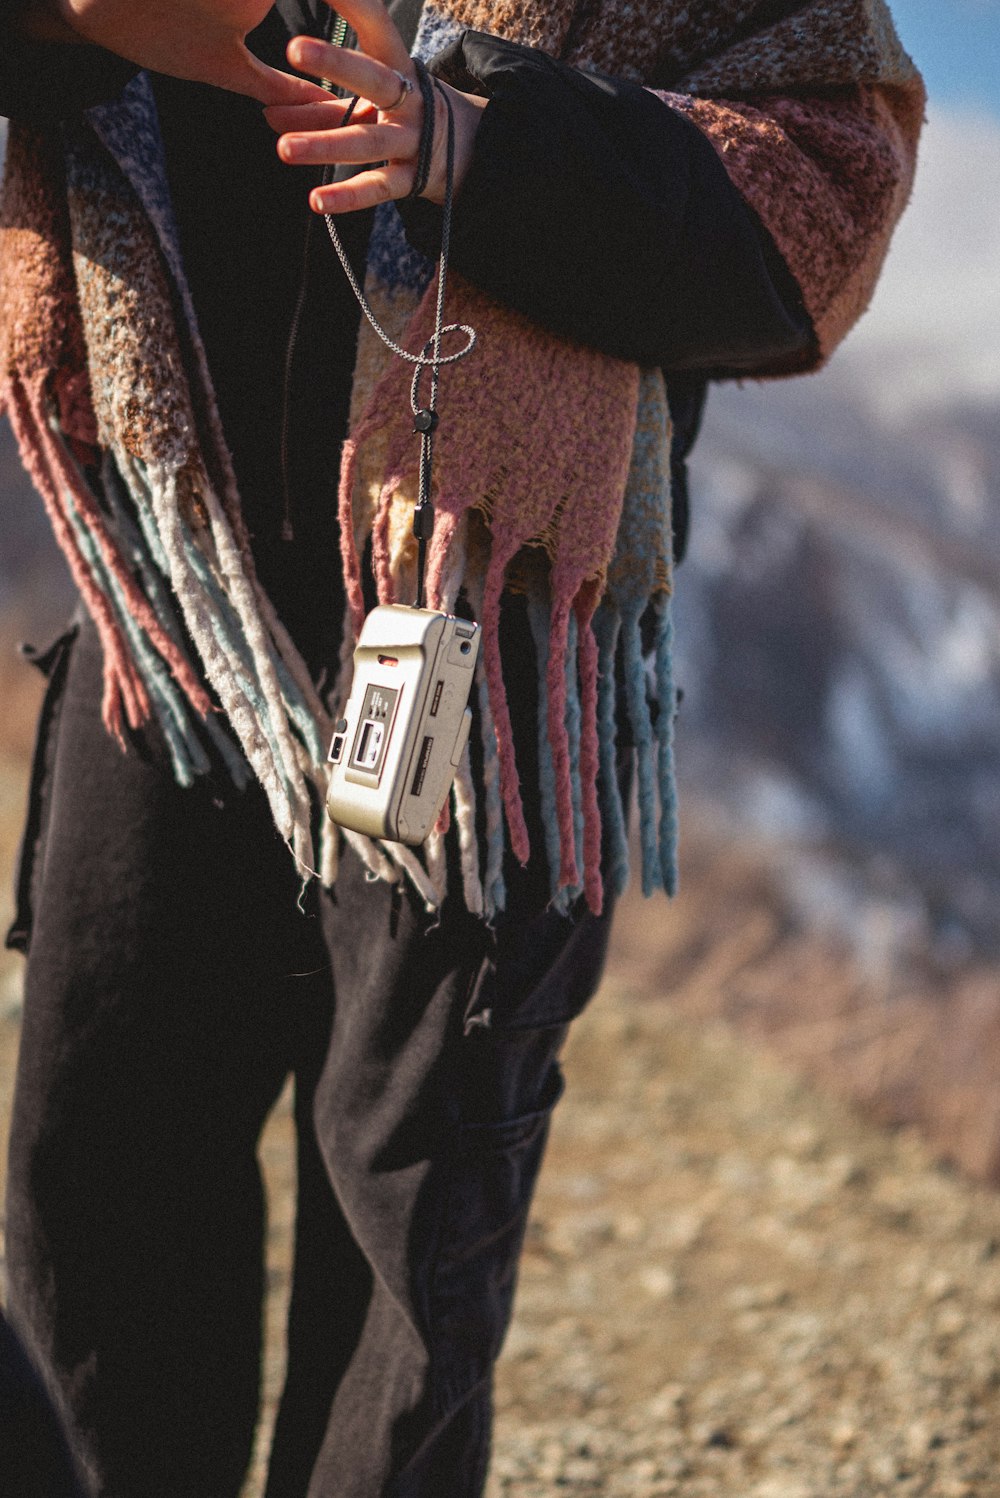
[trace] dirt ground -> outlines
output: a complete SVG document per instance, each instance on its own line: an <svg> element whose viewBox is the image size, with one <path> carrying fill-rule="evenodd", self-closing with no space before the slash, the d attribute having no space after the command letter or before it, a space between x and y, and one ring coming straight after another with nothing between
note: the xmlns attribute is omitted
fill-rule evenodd
<svg viewBox="0 0 1000 1498"><path fill-rule="evenodd" d="M935 1164L915 1134L882 1131L815 1089L721 1023L686 1020L655 996L633 991L614 968L572 1037L566 1060L569 1087L558 1111L524 1257L515 1320L500 1367L492 1498L874 1498L878 1495L994 1498L1000 1487L1000 1197ZM291 1124L283 1107L267 1129L262 1157L274 1198L269 1352L265 1376L269 1405L281 1381L280 1327L288 1251ZM259 1471L245 1498L258 1498Z"/></svg>
<svg viewBox="0 0 1000 1498"><path fill-rule="evenodd" d="M745 902L746 867L690 838L686 890L674 909L629 900L622 912L613 959L599 996L574 1030L566 1057L568 1089L559 1108L530 1230L513 1326L498 1375L498 1419L489 1498L875 1498L1000 1498L1000 1196L938 1163L913 1131L886 1131L816 1086L725 1020L705 1018L703 995L725 978L718 953L759 952L759 915ZM282 1376L281 1327L289 1261L293 1165L291 1121L285 1097L270 1121L260 1151L271 1199L268 1329L259 1456L244 1498L259 1498L268 1425ZM6 1117L18 1033L16 965L0 968L0 1097ZM831 968L825 947L796 936L794 981L823 983ZM787 945L773 946L772 983L790 982ZM0 822L20 795L0 776Z"/></svg>

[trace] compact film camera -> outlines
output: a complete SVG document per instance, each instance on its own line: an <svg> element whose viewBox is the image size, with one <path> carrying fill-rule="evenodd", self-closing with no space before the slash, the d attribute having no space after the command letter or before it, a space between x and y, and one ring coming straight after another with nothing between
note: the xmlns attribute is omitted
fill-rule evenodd
<svg viewBox="0 0 1000 1498"><path fill-rule="evenodd" d="M466 744L472 720L468 703L480 641L478 624L428 609L394 605L376 607L366 618L354 654L354 680L343 717L337 722L329 753L332 770L327 807L333 822L375 838L415 845L424 841L438 818Z"/></svg>

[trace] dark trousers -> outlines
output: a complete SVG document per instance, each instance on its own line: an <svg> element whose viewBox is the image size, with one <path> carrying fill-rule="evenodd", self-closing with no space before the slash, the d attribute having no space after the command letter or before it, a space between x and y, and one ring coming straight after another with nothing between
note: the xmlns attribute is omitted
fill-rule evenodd
<svg viewBox="0 0 1000 1498"><path fill-rule="evenodd" d="M84 1498L63 1431L48 1394L13 1330L0 1311L0 1493L15 1495L19 1498Z"/></svg>
<svg viewBox="0 0 1000 1498"><path fill-rule="evenodd" d="M452 899L432 918L409 891L371 882L348 856L332 894L310 891L300 911L297 873L257 791L238 793L218 780L178 789L151 735L123 755L99 725L100 647L87 624L47 662L52 674L36 761L16 929L29 952L22 1045L14 1108L8 1196L9 1299L19 1330L59 1397L74 1449L99 1498L235 1498L245 1474L258 1407L265 1204L255 1150L263 1124L289 1073L295 1077L298 1193L287 1377L271 1458L267 1498L476 1498L483 1486L490 1442L492 1369L508 1320L527 1210L561 1080L557 1056L568 1024L594 990L603 964L609 920L547 912L538 870L510 871L510 912L493 933Z"/></svg>

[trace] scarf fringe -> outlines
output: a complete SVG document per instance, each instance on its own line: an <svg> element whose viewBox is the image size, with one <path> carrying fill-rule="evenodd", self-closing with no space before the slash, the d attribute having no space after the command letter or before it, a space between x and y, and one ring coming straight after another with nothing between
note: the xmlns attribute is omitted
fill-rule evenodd
<svg viewBox="0 0 1000 1498"><path fill-rule="evenodd" d="M628 886L630 872L627 827L618 774L616 750L616 709L617 687L615 675L615 662L621 624L620 615L612 608L602 605L596 611L593 626L598 646L598 727L602 823L607 851L607 882L614 896L620 897Z"/></svg>
<svg viewBox="0 0 1000 1498"><path fill-rule="evenodd" d="M314 798L325 796L324 735L326 717L313 686L300 691L303 673L282 629L270 631L262 618L260 586L247 575L239 543L207 478L198 488L199 521L182 519L191 507L186 485L165 465L145 465L120 448L111 450L103 463L104 506L97 501L57 424L54 401L40 377L30 388L14 376L2 393L26 469L39 491L75 581L98 630L104 657L102 715L106 726L124 749L126 728L137 732L154 717L161 729L176 779L185 786L212 767L199 727L218 752L237 787L246 787L251 767L263 784L277 825L303 871L314 874ZM237 755L181 642L180 627L158 575L167 575L211 687L216 691L245 754ZM321 861L329 871L336 860L327 838Z"/></svg>
<svg viewBox="0 0 1000 1498"><path fill-rule="evenodd" d="M506 888L503 869L505 846L505 833L502 792L500 785L500 762L496 731L493 721L488 682L481 658L478 664L476 685L482 740L483 764L483 797L485 812L485 833L486 855L483 879L484 895L484 911L488 919L493 919L506 909Z"/></svg>
<svg viewBox="0 0 1000 1498"><path fill-rule="evenodd" d="M162 725L178 779L199 774L213 746L240 784L253 768L304 871L312 866L311 823L325 792L329 720L304 665L259 584L182 263L151 80L141 73L117 99L47 133L12 125L4 195L3 353L16 373L1 390L25 459L101 641L104 657L103 721L120 742L153 717ZM602 823L609 889L618 892L629 878L625 816L615 776L615 721L627 719L636 748L643 890L676 887L676 807L669 599L668 426L662 376L646 371L636 418L636 367L557 340L453 277L449 309L465 308L482 333L476 373L456 367L450 403L456 422L439 464L441 517L474 504L488 522L494 550L489 566L477 563L484 642L476 677L484 777L477 806L471 778L478 744L456 776L453 804L467 902L491 918L503 909L505 848L523 862L530 854L499 650L499 598L509 564L524 545L544 546L552 565L550 606L533 624L539 646L544 821L556 898L566 901L581 882L591 908L599 907ZM886 146L869 218L851 238L856 255L833 252L801 279L805 288L827 275L828 332L847 325L862 306L909 183L923 91L882 4L851 6L831 32L829 4L808 4L731 32L652 5L625 27L614 4L551 5L528 23L509 3L425 3L413 50L425 60L471 24L579 65L643 81L671 56L674 107L685 107L746 189L765 220L784 161L782 120L798 121L820 143L844 130L837 98L802 104L802 94L860 88L868 104L850 152L840 142L829 158L857 172ZM337 685L342 699L364 613L360 556L371 533L380 591L388 599L409 580L410 557L400 527L413 442L405 415L406 370L388 375L384 352L362 325L340 496L348 620ZM367 257L367 290L397 336L430 328L434 266L409 247L394 204L379 207ZM427 861L345 834L374 878L412 878L428 899L440 883L440 847L428 848ZM122 485L105 508L87 492L81 469L99 433L115 453ZM648 603L657 611L653 667L660 712L652 722L638 624ZM341 835L324 825L318 844L322 878L332 877ZM192 507L186 471L191 455L212 479ZM367 477L352 514L358 442L365 439ZM589 579L607 576L606 599L595 615ZM751 118L762 86L778 111ZM616 710L615 658L624 677L624 712ZM819 212L837 219L840 187ZM816 234L795 231L811 257ZM226 727L211 707L211 693L230 718ZM439 588L433 544L428 576Z"/></svg>
<svg viewBox="0 0 1000 1498"><path fill-rule="evenodd" d="M627 721L635 750L642 891L647 897L659 889L672 896L677 891L677 793L674 756L673 731L676 702L672 670L673 628L669 595L661 594L653 601L656 614L653 660L658 709L654 723L647 695L647 666L643 655L639 615L630 611L623 614L607 603L601 605L595 622L601 658L602 793L608 830L610 884L616 894L622 894L629 883L630 865L625 816L615 773L615 753L613 736L615 683L613 665L617 649L622 663Z"/></svg>
<svg viewBox="0 0 1000 1498"><path fill-rule="evenodd" d="M578 641L575 654L579 667L579 766L574 788L578 785L582 803L582 858L584 874L584 891L589 907L594 914L600 914L603 907L603 881L601 868L602 828L598 789L598 778L600 762L598 709L598 682L599 660L597 643L592 626L593 602L586 596L578 600L576 617Z"/></svg>
<svg viewBox="0 0 1000 1498"><path fill-rule="evenodd" d="M662 597L657 600L658 612L654 651L655 676L659 709L656 728L658 745L658 783L661 811L659 829L659 851L662 886L667 895L674 897L678 887L678 848L679 834L678 799L674 750L674 731L676 712L676 694L673 673L673 654L674 632L670 597Z"/></svg>
<svg viewBox="0 0 1000 1498"><path fill-rule="evenodd" d="M489 697L498 771L499 791L505 814L508 834L514 855L523 866L530 858L530 840L524 815L509 706L504 682L500 646L500 603L507 559L502 553L491 558L486 573L479 621L482 631L483 674Z"/></svg>
<svg viewBox="0 0 1000 1498"><path fill-rule="evenodd" d="M109 452L101 465L102 493L116 533L121 539L127 559L134 570L162 628L172 641L182 660L194 671L181 638L179 626L164 584L165 561L155 529L149 524L149 516L139 512L135 519L129 509L127 492L112 456ZM201 721L201 726L239 789L245 789L251 778L250 766L238 751L209 703L209 710ZM207 773L210 765L198 737L196 715L189 710L190 698L175 691L173 713L182 729L187 752L196 766L195 774ZM161 668L159 656L150 651L151 666Z"/></svg>
<svg viewBox="0 0 1000 1498"><path fill-rule="evenodd" d="M258 583L246 575L241 547L207 478L199 488L194 512L177 475L119 452L107 455L102 469L103 504L96 501L54 416L54 403L41 380L30 390L14 378L3 393L26 467L41 493L63 551L98 628L105 654L104 721L124 748L125 732L156 718L178 783L188 785L211 768L205 736L239 788L246 787L252 770L265 788L276 823L304 873L332 884L337 874L340 834L322 819L315 870L315 797L325 794L324 752L330 717ZM591 910L601 910L601 829L608 849L607 884L617 896L628 886L629 860L625 815L615 773L615 652L622 651L628 721L636 745L642 892L677 890L677 813L673 741L672 623L668 597L658 599L653 666L660 709L655 725L649 710L638 617L603 603L591 617L586 599L556 605L532 591L527 602L538 663L540 795L554 907L567 912L582 892ZM506 839L523 862L529 850L499 648L500 595L505 581L505 560L495 555L487 567L478 610L485 637L476 679L483 755L482 813L485 835L481 859L470 751L464 754L452 792L465 904L491 920L505 907L503 862ZM429 910L441 905L446 885L447 802L441 823L426 844L423 861L411 850L344 833L374 879L408 879ZM451 542L437 549L428 591L433 607L454 610L468 565L464 519L450 517ZM240 755L217 717L183 645L178 620L162 579L168 576L205 670L244 751ZM337 696L348 693L353 665L354 609L348 609ZM401 568L386 550L384 589ZM377 508L388 518L393 489L386 484Z"/></svg>
<svg viewBox="0 0 1000 1498"><path fill-rule="evenodd" d="M587 605L582 605L579 614L573 614L573 632L577 640L571 638L567 670L573 673L572 723L573 818L576 841L576 855L584 870L584 891L588 907L598 916L603 907L603 880L600 874L600 804L597 798L597 769L600 763L597 748L597 645L587 614Z"/></svg>
<svg viewBox="0 0 1000 1498"><path fill-rule="evenodd" d="M545 849L550 876L551 903L561 914L566 914L580 889L560 885L559 874L562 864L561 844L556 802L556 775L548 725L549 713L550 610L546 599L532 592L527 599L528 618L535 646L537 675L539 788L541 816L545 840Z"/></svg>
<svg viewBox="0 0 1000 1498"><path fill-rule="evenodd" d="M569 787L572 810L573 846L574 864L581 867L584 833L584 801L581 774L582 711L577 670L578 639L579 631L575 614L569 616L564 667L564 683L566 698L564 721L569 753ZM582 881L579 877L572 886L575 898L584 888Z"/></svg>
<svg viewBox="0 0 1000 1498"><path fill-rule="evenodd" d="M635 547L620 539L626 516L607 496L627 494L639 472L637 515L659 520L662 471L650 457L666 427L652 420L645 451L637 441L638 370L602 356L568 348L536 328L516 326L524 368L508 356L512 316L457 279L452 294L482 326L483 368L455 384L451 410L480 440L452 442L439 467L435 534L428 555L427 596L431 606L457 612L462 587L483 633L474 687L481 744L467 747L438 823L422 851L341 832L324 817L331 715L260 584L174 234L152 92L140 78L120 105L100 110L67 141L71 242L64 258L66 308L81 318L80 361L60 356L41 377L13 374L2 393L25 458L101 639L104 658L103 718L120 743L152 719L160 726L176 779L187 786L221 760L239 787L256 776L303 875L333 882L343 844L355 850L372 879L409 882L430 909L445 897L452 820L466 906L491 921L505 908L505 855L526 864L531 854L500 643L501 597L531 552L529 600L538 656L540 790L553 902L567 912L582 894L593 912L602 909L602 830L612 848L611 889L628 878L623 812L615 781L613 663L617 641L625 656L630 716L638 723L644 888L673 885L676 807L661 791L672 775L672 743L653 730L641 685L637 621L628 609L612 628L594 610L614 550L620 573L648 596L649 586L628 565ZM347 607L334 702L344 702L353 676L353 649L366 613L361 559L370 540L377 595L384 604L406 596L416 571L409 523L417 453L395 389L402 376L358 355L374 380L355 382L353 431L345 445L338 498ZM433 267L415 257L399 288L384 288L405 341L417 342L433 301ZM143 255L149 276L142 305L164 336L154 345L134 335L142 312L130 273ZM668 618L658 635L657 678L662 695L671 693ZM121 228L114 234L89 205L102 192L121 209ZM84 468L99 441L104 450L100 487L89 488ZM399 276L399 254L377 255L368 266ZM385 232L400 236L392 206L378 215ZM188 386L170 386L171 371L187 370ZM660 785L659 827L649 833ZM655 416L662 380L647 403ZM481 748L482 784L473 784Z"/></svg>
<svg viewBox="0 0 1000 1498"><path fill-rule="evenodd" d="M183 706L183 701L160 657L150 645L139 623L131 613L118 577L107 565L100 549L66 495L67 512L74 529L79 547L98 585L109 599L148 693L166 743L175 778L181 786L190 787L196 775L204 773L209 769L208 755L192 732L191 721Z"/></svg>
<svg viewBox="0 0 1000 1498"><path fill-rule="evenodd" d="M56 444L50 428L50 411L43 378L38 379L29 387L14 376L3 389L2 402L10 419L25 470L41 496L59 546L67 560L72 576L97 627L104 657L104 685L101 716L108 732L125 748L124 725L138 729L148 720L150 709L148 697L128 651L109 599L101 590L79 548L76 536L61 499L59 478L53 468Z"/></svg>

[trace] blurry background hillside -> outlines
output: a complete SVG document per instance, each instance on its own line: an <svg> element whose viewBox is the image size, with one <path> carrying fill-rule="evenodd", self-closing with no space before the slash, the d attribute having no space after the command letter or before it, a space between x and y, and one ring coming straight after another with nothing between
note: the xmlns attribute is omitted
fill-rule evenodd
<svg viewBox="0 0 1000 1498"><path fill-rule="evenodd" d="M890 1118L918 1119L940 1147L979 1173L1000 1178L1000 1120L995 1099L1000 1053L1000 426L1000 4L993 0L901 0L892 6L905 43L925 73L932 97L914 198L896 238L874 306L825 373L805 380L713 390L692 473L694 516L690 554L677 578L679 677L685 693L678 731L688 833L685 893L678 908L626 909L618 950L643 963L646 985L696 1013L721 1013L753 1029ZM37 683L13 651L18 638L44 644L71 607L66 573L18 467L6 426L0 428L0 816L6 857L18 818ZM16 1003L16 966L3 969L8 1004Z"/></svg>
<svg viewBox="0 0 1000 1498"><path fill-rule="evenodd" d="M877 936L865 916L866 893L851 890L829 862L815 881L796 860L797 897L850 929L872 958L894 958L898 946L929 942L948 961L998 950L997 902L1000 891L1000 473L1000 121L931 104L914 200L897 238L875 306L822 376L775 385L713 391L707 428L694 463L695 521L691 557L678 582L679 636L684 654L686 770L747 824L799 846L825 845L845 857L844 875L862 865L882 892Z"/></svg>

